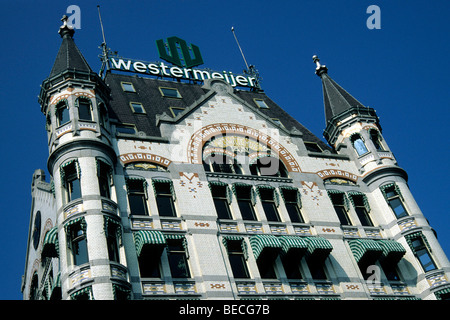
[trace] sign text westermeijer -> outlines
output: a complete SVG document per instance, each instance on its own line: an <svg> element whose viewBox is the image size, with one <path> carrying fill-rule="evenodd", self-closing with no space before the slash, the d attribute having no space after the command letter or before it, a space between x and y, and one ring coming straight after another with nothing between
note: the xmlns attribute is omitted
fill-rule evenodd
<svg viewBox="0 0 450 320"><path fill-rule="evenodd" d="M227 71L219 72L201 69L187 68L183 68L176 66L170 66L163 63L165 62L149 63L145 63L141 61L135 61L130 59L120 58L110 58L112 63L111 65L112 69L126 71L148 74L156 76L165 77L176 78L190 80L202 81L213 78L218 79L222 79L229 83L233 87L238 86L255 88L256 78L242 75L235 75Z"/></svg>

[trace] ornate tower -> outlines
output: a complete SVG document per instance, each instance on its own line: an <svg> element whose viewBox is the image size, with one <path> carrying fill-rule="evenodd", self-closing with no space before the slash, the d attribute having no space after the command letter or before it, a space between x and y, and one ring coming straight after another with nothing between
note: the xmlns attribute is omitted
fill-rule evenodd
<svg viewBox="0 0 450 320"><path fill-rule="evenodd" d="M129 284L125 281L114 281L114 274L126 274L125 257L121 244L122 226L118 213L116 196L113 180L113 175L116 158L111 142L108 108L110 97L110 90L100 77L93 72L74 42L74 29L67 24L68 17L64 15L59 33L63 40L49 77L42 83L39 98L41 110L46 117L49 154L47 166L52 178L56 211L55 225L59 246L60 275L62 298L115 299L119 294L129 292Z"/></svg>
<svg viewBox="0 0 450 320"><path fill-rule="evenodd" d="M326 125L324 136L330 145L335 149L338 154L345 155L356 166L360 177L358 183L360 190L366 192L366 196L376 201L376 210L372 210L371 215L373 219L377 221L387 236L401 243L412 251L405 255L404 263L399 263L398 267L407 283L412 287L416 286L424 299L440 298L446 292L445 285L447 283L449 262L439 243L435 232L431 227L414 199L407 182L408 178L406 171L399 166L386 141L383 137L379 119L374 109L366 107L346 91L329 76L327 67L320 64L317 56L313 56L313 60L316 64L316 74L322 79Z"/></svg>

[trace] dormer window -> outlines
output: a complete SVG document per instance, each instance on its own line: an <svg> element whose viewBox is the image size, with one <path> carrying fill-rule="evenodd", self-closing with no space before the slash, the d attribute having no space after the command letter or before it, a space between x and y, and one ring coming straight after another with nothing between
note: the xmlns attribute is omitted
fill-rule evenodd
<svg viewBox="0 0 450 320"><path fill-rule="evenodd" d="M132 83L128 82L121 82L121 85L124 92L136 92L136 91Z"/></svg>
<svg viewBox="0 0 450 320"><path fill-rule="evenodd" d="M160 87L159 88L159 89L163 97L176 98L182 98L181 94L179 92L176 88Z"/></svg>
<svg viewBox="0 0 450 320"><path fill-rule="evenodd" d="M267 105L263 99L259 99L255 98L254 101L259 108L264 109L269 109L268 105Z"/></svg>
<svg viewBox="0 0 450 320"><path fill-rule="evenodd" d="M351 137L351 141L354 148L358 155L359 156L361 156L368 152L368 150L362 138L359 134L353 134Z"/></svg>

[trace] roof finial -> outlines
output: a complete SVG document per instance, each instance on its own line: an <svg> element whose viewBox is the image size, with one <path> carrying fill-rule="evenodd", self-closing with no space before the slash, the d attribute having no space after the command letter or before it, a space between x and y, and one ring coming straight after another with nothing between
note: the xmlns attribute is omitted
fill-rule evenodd
<svg viewBox="0 0 450 320"><path fill-rule="evenodd" d="M67 15L63 15L63 16L61 19L62 22L63 20L63 24L60 28L58 32L63 39L65 35L72 37L75 31L73 27L72 26L68 24L68 17Z"/></svg>
<svg viewBox="0 0 450 320"><path fill-rule="evenodd" d="M324 73L327 73L328 68L324 65L321 65L319 61L321 61L320 60L317 55L314 55L312 58L317 67L316 66L316 71L315 73L319 76L320 76Z"/></svg>

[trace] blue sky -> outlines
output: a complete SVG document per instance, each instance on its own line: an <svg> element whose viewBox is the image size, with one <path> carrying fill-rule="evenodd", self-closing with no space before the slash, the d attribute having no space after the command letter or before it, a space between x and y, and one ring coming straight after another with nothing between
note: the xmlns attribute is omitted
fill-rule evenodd
<svg viewBox="0 0 450 320"><path fill-rule="evenodd" d="M450 92L448 85L450 46L448 39L450 6L449 1L351 0L339 1L325 0L305 1L217 0L89 1L17 1L1 1L0 18L0 53L2 86L0 86L2 123L0 130L1 157L0 210L3 221L0 232L0 255L3 260L0 266L0 299L21 299L20 285L24 267L31 203L30 191L32 174L38 168L46 169L47 156L45 121L37 101L40 84L49 74L61 42L57 32L61 23L60 19L69 5L78 5L81 10L81 29L76 31L75 41L94 71L100 70L99 49L102 40L96 5L100 3L108 46L124 57L153 61L159 60L155 40L175 35L199 46L205 63L203 67L240 73L245 66L231 31L233 25L248 62L255 65L263 78L262 87L271 98L320 138L325 127L321 81L314 73L315 67L311 58L316 53L327 66L330 76L366 106L375 108L380 118L383 134L400 165L409 174L409 185L418 204L434 229L443 248L450 256L450 236L447 231L450 225L447 202L447 192L449 145L447 141ZM370 15L365 12L370 5L378 5L381 11L381 29L369 30L365 23Z"/></svg>

